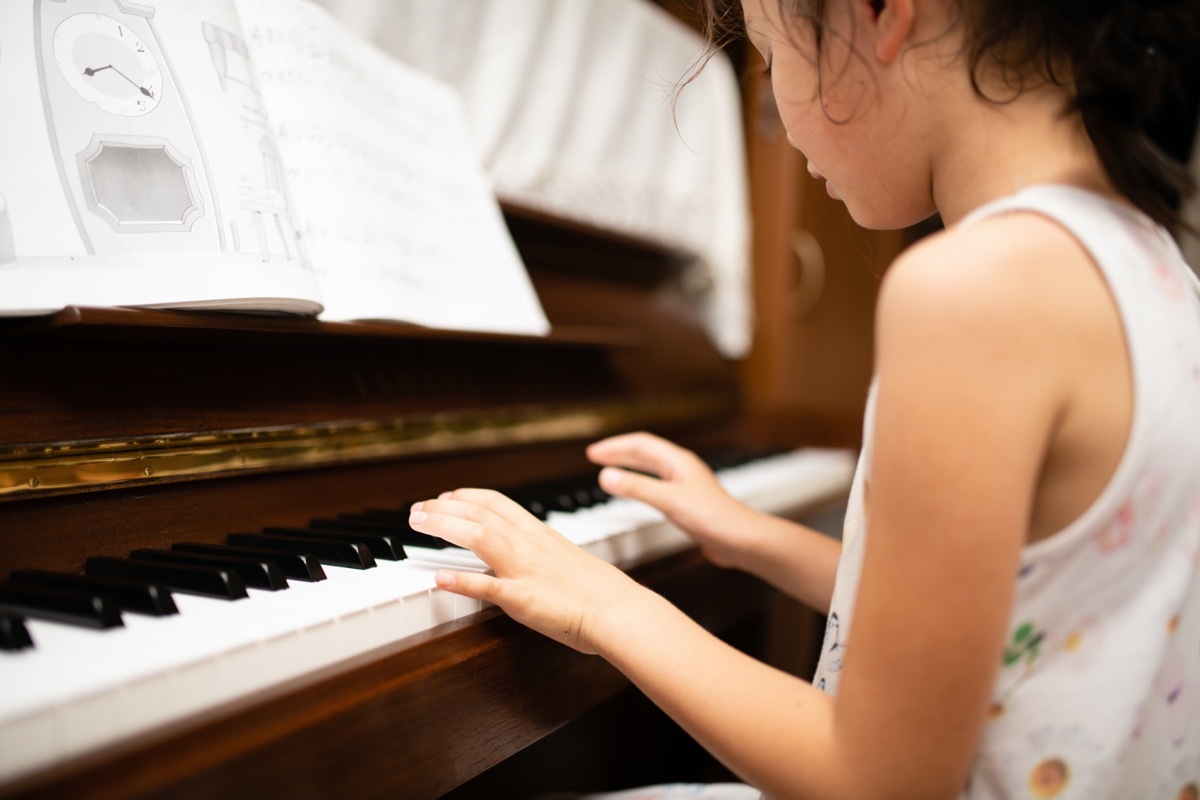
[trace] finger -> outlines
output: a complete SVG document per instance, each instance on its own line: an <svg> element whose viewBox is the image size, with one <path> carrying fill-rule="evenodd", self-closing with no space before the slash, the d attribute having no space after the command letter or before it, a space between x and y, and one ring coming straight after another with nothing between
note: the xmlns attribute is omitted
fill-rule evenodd
<svg viewBox="0 0 1200 800"><path fill-rule="evenodd" d="M687 450L657 436L643 432L614 437L595 443L587 448L586 454L590 460L603 466L616 466L648 472L667 478L680 470L692 454Z"/></svg>
<svg viewBox="0 0 1200 800"><path fill-rule="evenodd" d="M497 599L502 592L502 583L495 577L482 573L464 572L442 569L435 574L435 582L438 587L453 593L497 604Z"/></svg>
<svg viewBox="0 0 1200 800"><path fill-rule="evenodd" d="M455 545L470 549L490 564L497 548L513 535L514 529L511 523L478 504L446 498L439 498L414 504L409 514L409 523L414 530L441 538Z"/></svg>
<svg viewBox="0 0 1200 800"><path fill-rule="evenodd" d="M599 482L602 489L615 496L629 498L647 503L669 514L674 510L678 488L655 477L632 472L616 467L604 467L599 474Z"/></svg>
<svg viewBox="0 0 1200 800"><path fill-rule="evenodd" d="M427 513L436 513L457 517L487 526L509 523L503 516L498 514L487 505L478 501L483 494L472 495L472 490L464 490L460 489L444 493L433 499L420 502L421 510ZM485 490L474 490L480 492Z"/></svg>
<svg viewBox="0 0 1200 800"><path fill-rule="evenodd" d="M643 453L651 448L667 445L667 441L653 434L645 432L635 432L605 438L589 445L586 449L587 456L594 461L600 460L609 461L614 459L623 460L643 457Z"/></svg>
<svg viewBox="0 0 1200 800"><path fill-rule="evenodd" d="M442 514L432 513L427 507L434 501L421 501L411 506L408 523L416 531L446 540L452 544L470 549L472 544L476 542L482 534L483 526L469 520Z"/></svg>
<svg viewBox="0 0 1200 800"><path fill-rule="evenodd" d="M527 529L533 525L539 524L539 520L524 507L503 493L488 489L466 488L460 488L444 496L451 499L473 503L489 511L518 528Z"/></svg>

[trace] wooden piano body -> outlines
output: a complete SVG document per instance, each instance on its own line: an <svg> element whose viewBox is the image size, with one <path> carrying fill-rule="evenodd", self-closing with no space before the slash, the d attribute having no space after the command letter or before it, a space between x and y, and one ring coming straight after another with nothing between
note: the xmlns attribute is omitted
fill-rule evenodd
<svg viewBox="0 0 1200 800"><path fill-rule="evenodd" d="M519 209L508 209L509 222L555 330L545 339L432 331L392 324L329 324L306 320L213 313L71 308L49 318L4 321L0 330L0 576L23 566L78 572L85 558L188 540L221 542L226 534L375 506L397 506L459 485L514 486L589 470L581 445L609 432L646 427L699 447L742 439L735 367L717 354L678 287L679 257L645 244L565 226ZM286 792L295 797L437 797L489 769L628 686L605 662L564 649L487 609L285 684L0 785L0 797L236 797ZM711 568L692 550L637 566L634 572L718 632L761 613L771 595L747 576ZM808 510L837 499L836 492L812 501Z"/></svg>

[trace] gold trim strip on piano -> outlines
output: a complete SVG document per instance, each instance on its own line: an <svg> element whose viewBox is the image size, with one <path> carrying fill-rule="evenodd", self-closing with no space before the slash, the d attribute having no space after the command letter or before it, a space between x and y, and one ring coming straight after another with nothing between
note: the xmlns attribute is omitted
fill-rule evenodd
<svg viewBox="0 0 1200 800"><path fill-rule="evenodd" d="M440 413L423 417L166 435L144 439L71 442L0 449L0 499L103 488L135 483L235 473L248 470L271 470L455 452L598 437L626 430L729 413L733 400L723 394L557 407L540 406L501 411Z"/></svg>

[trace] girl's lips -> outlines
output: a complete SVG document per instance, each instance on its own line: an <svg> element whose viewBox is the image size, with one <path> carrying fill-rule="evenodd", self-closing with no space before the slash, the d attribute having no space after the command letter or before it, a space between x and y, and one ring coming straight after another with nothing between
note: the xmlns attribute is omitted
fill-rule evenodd
<svg viewBox="0 0 1200 800"><path fill-rule="evenodd" d="M807 170L812 177L816 180L825 180L825 188L828 196L835 200L841 200L840 196L829 181L822 173L814 167L810 160L807 164Z"/></svg>

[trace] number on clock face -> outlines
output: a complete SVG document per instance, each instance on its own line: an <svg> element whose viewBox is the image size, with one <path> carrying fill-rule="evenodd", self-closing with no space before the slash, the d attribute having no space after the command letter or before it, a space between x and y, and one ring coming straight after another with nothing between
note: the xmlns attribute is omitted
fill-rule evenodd
<svg viewBox="0 0 1200 800"><path fill-rule="evenodd" d="M67 82L81 97L107 112L124 116L138 116L152 111L160 102L163 79L161 68L153 52L125 23L104 14L89 12L75 14L63 20L54 32L54 52L59 68Z"/></svg>

